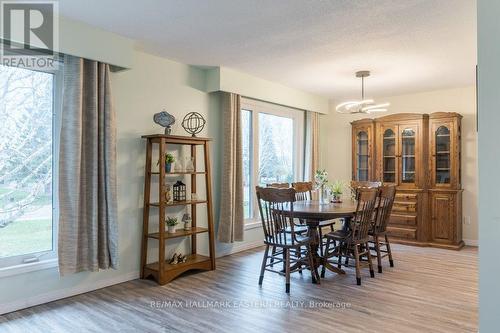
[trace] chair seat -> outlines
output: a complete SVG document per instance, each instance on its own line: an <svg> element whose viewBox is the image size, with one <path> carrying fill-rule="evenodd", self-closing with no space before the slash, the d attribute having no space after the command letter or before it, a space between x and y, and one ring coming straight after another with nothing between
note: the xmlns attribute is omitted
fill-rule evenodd
<svg viewBox="0 0 500 333"><path fill-rule="evenodd" d="M294 233L297 234L302 234L307 232L308 230L307 226L297 225L295 225L294 228ZM291 227L287 227L284 232L291 233Z"/></svg>
<svg viewBox="0 0 500 333"><path fill-rule="evenodd" d="M295 244L292 244L292 235L289 231L288 234L285 230L284 237L284 239L282 235L279 244L271 239L264 243L267 243L271 245L275 245L279 247L298 247L304 245L305 245L310 242L310 237L297 234L295 236L295 240L296 240Z"/></svg>
<svg viewBox="0 0 500 333"><path fill-rule="evenodd" d="M337 240L343 240L349 237L350 236L350 232L342 229L334 231L333 231L326 234L325 237L331 238Z"/></svg>
<svg viewBox="0 0 500 333"><path fill-rule="evenodd" d="M328 220L324 221L321 221L319 224L320 227L330 226L336 224L337 222L337 220Z"/></svg>

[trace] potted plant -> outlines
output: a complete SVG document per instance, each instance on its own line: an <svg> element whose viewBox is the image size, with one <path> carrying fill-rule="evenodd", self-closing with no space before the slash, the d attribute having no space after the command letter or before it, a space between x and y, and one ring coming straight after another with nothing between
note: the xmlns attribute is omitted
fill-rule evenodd
<svg viewBox="0 0 500 333"><path fill-rule="evenodd" d="M176 225L179 223L177 218L175 217L167 217L166 222L168 229L168 233L175 233L176 229Z"/></svg>
<svg viewBox="0 0 500 333"><path fill-rule="evenodd" d="M175 159L173 155L169 153L168 152L165 156L165 170L168 174L169 173L172 171L172 165L175 161Z"/></svg>
<svg viewBox="0 0 500 333"><path fill-rule="evenodd" d="M343 193L344 184L342 181L338 181L338 180L329 186L332 194L332 202L339 203L341 202L341 196Z"/></svg>

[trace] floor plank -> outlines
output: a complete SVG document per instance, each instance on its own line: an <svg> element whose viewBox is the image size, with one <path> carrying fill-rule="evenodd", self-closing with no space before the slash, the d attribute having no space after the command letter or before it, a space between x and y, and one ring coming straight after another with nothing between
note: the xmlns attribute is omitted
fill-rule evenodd
<svg viewBox="0 0 500 333"><path fill-rule="evenodd" d="M394 245L395 267L391 268L385 263L384 272L371 279L367 270L363 270L363 286L356 286L354 271L349 269L344 277L329 272L319 285L311 285L309 273L292 275L291 295L287 296L284 291L284 277L267 272L261 289L257 283L263 247L218 259L216 271L188 274L161 288L152 281L136 280L73 297L0 316L0 332L221 332L257 331L276 332L332 332L336 331L351 332L367 331L372 332L478 332L478 297L477 248L467 247L460 251Z"/></svg>

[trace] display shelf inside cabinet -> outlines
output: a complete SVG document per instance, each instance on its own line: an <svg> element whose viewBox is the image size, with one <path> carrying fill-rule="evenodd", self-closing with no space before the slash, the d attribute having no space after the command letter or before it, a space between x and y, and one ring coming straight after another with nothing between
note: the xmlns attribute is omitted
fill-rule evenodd
<svg viewBox="0 0 500 333"><path fill-rule="evenodd" d="M141 249L141 279L152 277L157 283L164 285L188 270L214 270L216 266L215 259L214 233L212 200L211 177L209 154L209 144L211 139L207 138L161 135L156 134L141 136L147 140L146 149L143 224L142 244ZM190 179L192 193L196 193L197 185L197 176L204 176L206 199L175 201L165 202L165 178L171 176L182 176ZM164 156L171 145L179 145L190 146L191 157L194 163L195 171L177 172L165 172L165 159L160 157ZM173 233L166 232L165 219L167 209L181 206L191 206L192 227L188 230L178 230ZM168 240L190 236L191 253L187 255L186 262L175 264L170 264L169 259L164 257ZM208 234L208 256L199 254L197 247L197 236L201 234ZM148 263L148 246L150 241L156 242L158 249L158 258L156 262ZM157 232L150 232L149 222L151 208L154 208L155 212L159 219ZM197 226L197 207L207 210L207 226ZM158 198L157 202L151 202L152 180L154 175L158 181ZM203 163L196 163L197 148L201 146L203 150ZM158 145L158 156L153 157L153 145ZM159 161L159 171L152 171L152 165ZM198 164L203 164L205 171L199 171Z"/></svg>

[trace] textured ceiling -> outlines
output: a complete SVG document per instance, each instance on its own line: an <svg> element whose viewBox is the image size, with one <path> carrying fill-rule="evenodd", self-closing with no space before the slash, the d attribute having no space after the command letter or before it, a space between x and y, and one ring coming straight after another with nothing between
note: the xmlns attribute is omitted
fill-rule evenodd
<svg viewBox="0 0 500 333"><path fill-rule="evenodd" d="M361 69L372 70L372 76L366 80L367 95L375 97L470 85L474 84L476 59L476 0L470 0L225 0L145 0L141 1L123 0L59 0L61 15L137 40L143 50L189 64L212 66L225 66L290 86L336 99L358 97L360 82L354 76L354 72Z"/></svg>

